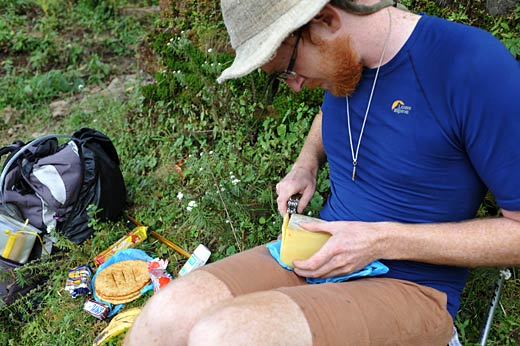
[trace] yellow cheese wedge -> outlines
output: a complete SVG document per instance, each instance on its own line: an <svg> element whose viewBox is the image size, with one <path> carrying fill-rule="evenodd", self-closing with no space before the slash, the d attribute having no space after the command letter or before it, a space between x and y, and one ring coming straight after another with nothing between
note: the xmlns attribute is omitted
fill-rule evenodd
<svg viewBox="0 0 520 346"><path fill-rule="evenodd" d="M322 247L331 235L323 232L313 232L305 230L300 226L300 222L326 222L323 220L299 214L292 214L292 217L287 214L284 217L282 228L282 240L280 252L280 258L283 263L293 268L293 260L304 260L309 258Z"/></svg>

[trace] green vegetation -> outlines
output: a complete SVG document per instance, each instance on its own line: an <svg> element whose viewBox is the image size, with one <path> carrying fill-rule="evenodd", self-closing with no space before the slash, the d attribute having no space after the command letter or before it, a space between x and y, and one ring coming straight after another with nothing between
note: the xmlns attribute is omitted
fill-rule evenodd
<svg viewBox="0 0 520 346"><path fill-rule="evenodd" d="M120 156L131 203L128 213L191 253L200 242L212 249L212 261L275 238L279 232L281 219L276 210L275 185L285 174L296 157L321 100L322 91L292 93L283 85L273 106L265 103L266 76L260 71L240 80L219 85L214 80L232 58L216 0L173 2L170 16L161 16L148 1L44 0L0 0L0 128L6 145L18 138L28 140L41 133L70 133L83 126L96 128L112 138ZM94 220L95 236L79 247L61 238L56 245L61 250L50 258L27 266L17 274L21 281L29 273L47 275L49 280L11 306L0 308L0 345L88 345L107 324L82 311L83 298L72 299L64 289L68 269L92 261L97 254L128 232L125 222L101 223ZM484 1L456 1L452 7L439 9L432 1L403 1L412 9L475 25L491 31L518 57L520 52L520 7L507 16L491 17L484 10ZM457 323L466 345L476 341L498 273L495 269L473 270ZM516 269L503 294L490 337L493 345L514 345L520 341L520 292ZM176 276L185 259L154 239L147 239L140 247L152 256L170 259L169 271ZM317 191L307 211L316 215L327 195L327 169L320 173ZM497 212L491 197L481 208L479 216L493 215ZM68 105L63 113L56 113L50 105L59 99ZM150 294L128 305L141 306ZM110 343L117 346L121 338Z"/></svg>

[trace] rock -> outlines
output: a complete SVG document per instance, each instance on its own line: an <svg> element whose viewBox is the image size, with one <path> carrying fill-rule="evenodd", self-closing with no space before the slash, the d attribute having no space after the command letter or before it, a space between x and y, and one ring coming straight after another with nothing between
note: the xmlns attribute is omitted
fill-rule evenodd
<svg viewBox="0 0 520 346"><path fill-rule="evenodd" d="M17 122L17 119L21 118L22 114L23 114L22 111L16 109L9 106L7 107L6 107L0 111L1 116L6 124L15 123Z"/></svg>
<svg viewBox="0 0 520 346"><path fill-rule="evenodd" d="M22 124L15 124L14 126L10 127L7 131L7 136L10 137L18 137L17 134L21 133L19 132L24 132L26 129L26 125Z"/></svg>
<svg viewBox="0 0 520 346"><path fill-rule="evenodd" d="M128 75L122 75L113 79L107 88L104 89L101 93L105 95L108 95L112 97L116 97L121 96L125 93L132 90L138 83L137 79L138 77L134 74L130 74Z"/></svg>
<svg viewBox="0 0 520 346"><path fill-rule="evenodd" d="M59 100L51 103L49 106L52 116L52 118L56 118L63 117L67 116L70 112L70 103L67 101L63 100Z"/></svg>
<svg viewBox="0 0 520 346"><path fill-rule="evenodd" d="M124 90L124 83L119 77L115 77L110 83L108 87L107 88L103 90L103 94L111 95L113 96L117 96L123 94Z"/></svg>
<svg viewBox="0 0 520 346"><path fill-rule="evenodd" d="M514 9L516 4L520 4L520 0L487 0L486 3L486 7L488 11L491 15L502 15L506 14L510 12Z"/></svg>

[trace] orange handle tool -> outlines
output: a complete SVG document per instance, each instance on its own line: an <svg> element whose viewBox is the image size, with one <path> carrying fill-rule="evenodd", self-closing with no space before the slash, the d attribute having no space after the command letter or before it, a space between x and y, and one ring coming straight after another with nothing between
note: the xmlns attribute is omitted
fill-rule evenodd
<svg viewBox="0 0 520 346"><path fill-rule="evenodd" d="M150 229L149 234L149 235L155 238L164 244L185 257L188 258L192 255L176 244L162 236L156 232ZM134 225L139 226L143 226L145 225L130 216L127 215L127 217Z"/></svg>

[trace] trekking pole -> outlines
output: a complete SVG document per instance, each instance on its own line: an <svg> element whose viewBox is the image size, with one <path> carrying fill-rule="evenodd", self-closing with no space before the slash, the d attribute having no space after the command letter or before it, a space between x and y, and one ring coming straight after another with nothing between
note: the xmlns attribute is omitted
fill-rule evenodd
<svg viewBox="0 0 520 346"><path fill-rule="evenodd" d="M500 296L505 280L507 280L511 277L511 273L509 269L505 267L505 269L500 270L499 278L496 286L493 298L488 313L486 322L481 333L480 346L485 346L487 342L487 338L488 338L495 312L498 305Z"/></svg>

